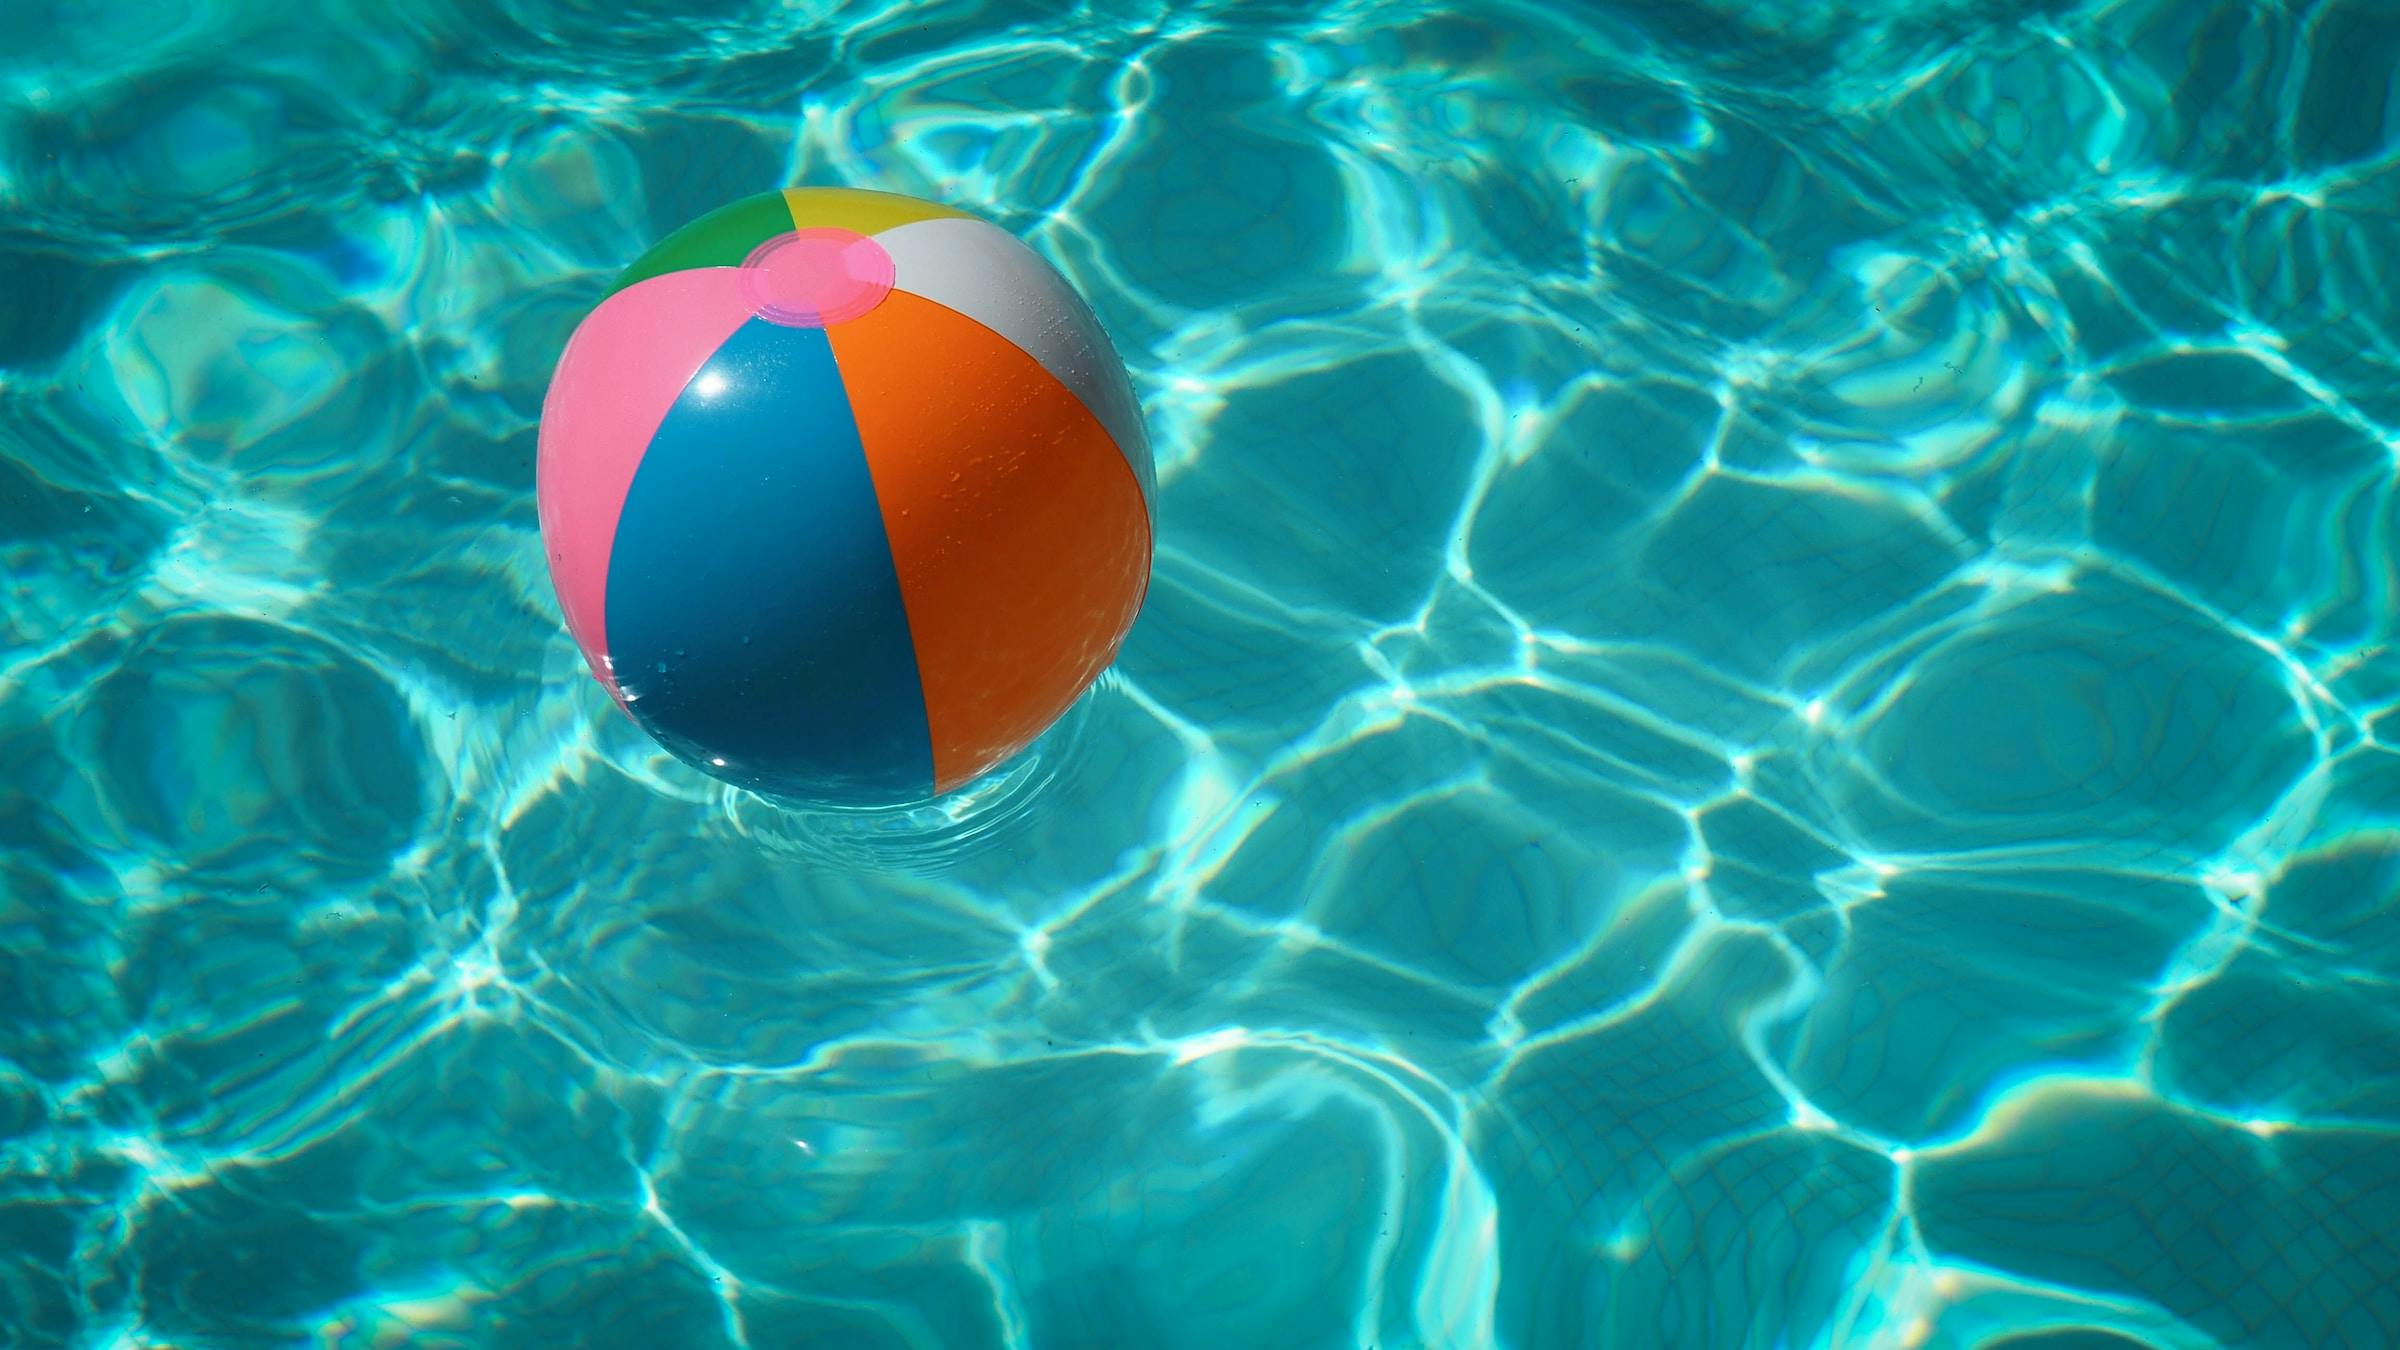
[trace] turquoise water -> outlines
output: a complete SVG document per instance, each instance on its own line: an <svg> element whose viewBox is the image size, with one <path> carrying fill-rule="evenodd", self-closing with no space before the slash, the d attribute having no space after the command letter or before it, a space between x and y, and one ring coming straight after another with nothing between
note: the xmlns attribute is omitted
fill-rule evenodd
<svg viewBox="0 0 2400 1350"><path fill-rule="evenodd" d="M277 20L266 6L17 2L0 85L0 1347L1298 1347L2389 1347L2400 1338L2400 759L2392 746L2400 372L2389 263L2400 241L2399 18L2381 3L2095 2L990 5L355 3ZM531 492L536 410L563 338L620 265L713 205L784 183L869 184L962 203L1021 233L1086 291L1127 357L1159 452L1161 546L1152 598L1115 671L1024 763L963 799L911 815L807 815L725 791L646 744L582 670L544 576Z"/></svg>

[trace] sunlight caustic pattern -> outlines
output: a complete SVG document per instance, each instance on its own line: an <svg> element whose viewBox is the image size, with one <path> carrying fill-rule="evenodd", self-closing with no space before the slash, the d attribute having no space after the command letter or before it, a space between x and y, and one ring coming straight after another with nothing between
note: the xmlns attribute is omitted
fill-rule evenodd
<svg viewBox="0 0 2400 1350"><path fill-rule="evenodd" d="M1864 20L1815 3L850 5L753 1L589 7L444 0L288 27L257 6L38 5L0 75L0 713L0 1346L1232 1347L2305 1347L2400 1344L2400 792L2393 629L2400 374L2389 269L2400 180L2385 97L2400 25L2374 5L1918 0ZM1157 581L1118 668L1025 762L965 797L910 814L799 815L723 789L657 754L582 675L543 575L531 493L536 411L560 342L626 258L713 205L781 183L869 184L962 204L1019 233L1078 283L1129 358L1159 455Z"/></svg>

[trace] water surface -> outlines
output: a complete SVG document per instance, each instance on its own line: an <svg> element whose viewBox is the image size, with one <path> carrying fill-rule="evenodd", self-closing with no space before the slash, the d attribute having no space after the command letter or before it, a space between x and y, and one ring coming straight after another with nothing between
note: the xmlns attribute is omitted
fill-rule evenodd
<svg viewBox="0 0 2400 1350"><path fill-rule="evenodd" d="M0 87L0 1346L793 1347L2378 1347L2400 1343L2400 787L2392 633L2400 415L2393 16L2373 2L1207 4L339 3L287 20L264 6L18 3ZM650 747L583 672L543 573L531 488L537 407L564 336L627 259L716 204L787 183L870 185L957 202L1019 232L1087 293L1129 362L1159 455L1161 545L1150 603L1116 670L1023 765L971 798L907 818L801 815L720 789Z"/></svg>

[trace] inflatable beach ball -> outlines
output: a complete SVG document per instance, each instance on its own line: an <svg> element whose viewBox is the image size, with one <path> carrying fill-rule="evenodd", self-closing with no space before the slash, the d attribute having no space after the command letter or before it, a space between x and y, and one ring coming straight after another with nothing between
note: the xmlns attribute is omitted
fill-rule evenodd
<svg viewBox="0 0 2400 1350"><path fill-rule="evenodd" d="M1090 310L1053 267L1007 231L957 211L900 195L847 189L791 189L739 201L684 227L636 261L570 337L541 410L537 475L540 529L565 623L600 682L628 715L678 758L728 782L779 796L853 805L914 801L958 788L1014 756L1062 715L1112 661L1146 594L1152 557L1153 465L1127 374Z"/></svg>

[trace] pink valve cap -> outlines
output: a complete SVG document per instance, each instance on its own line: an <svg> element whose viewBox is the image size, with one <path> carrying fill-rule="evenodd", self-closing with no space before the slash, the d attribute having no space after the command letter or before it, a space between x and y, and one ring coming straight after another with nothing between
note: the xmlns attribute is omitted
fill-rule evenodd
<svg viewBox="0 0 2400 1350"><path fill-rule="evenodd" d="M895 287L895 265L889 253L872 237L841 228L815 227L778 235L758 245L740 266L743 293L757 316L790 327L825 327L855 319L875 309Z"/></svg>

